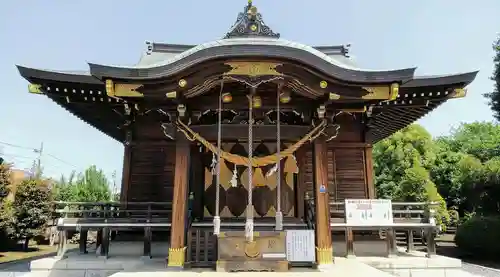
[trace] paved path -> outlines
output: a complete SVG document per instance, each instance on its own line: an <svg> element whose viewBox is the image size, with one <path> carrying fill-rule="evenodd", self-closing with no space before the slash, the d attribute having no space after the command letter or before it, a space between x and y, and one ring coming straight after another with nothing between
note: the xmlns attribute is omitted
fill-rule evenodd
<svg viewBox="0 0 500 277"><path fill-rule="evenodd" d="M487 277L500 277L500 270L482 266L477 265L463 262L462 265L462 269L467 272L477 275Z"/></svg>

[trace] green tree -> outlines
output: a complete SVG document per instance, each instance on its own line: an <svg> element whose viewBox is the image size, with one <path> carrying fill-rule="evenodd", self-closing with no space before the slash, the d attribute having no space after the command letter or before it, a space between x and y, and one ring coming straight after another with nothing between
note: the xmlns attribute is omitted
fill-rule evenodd
<svg viewBox="0 0 500 277"><path fill-rule="evenodd" d="M76 172L72 171L67 179L64 175L61 175L60 179L54 183L54 186L52 191L53 195L53 200L56 201L71 201L74 199L73 195L75 183Z"/></svg>
<svg viewBox="0 0 500 277"><path fill-rule="evenodd" d="M2 204L4 199L8 196L9 192L10 184L11 180L10 178L11 170L11 166L5 162L4 162L2 158L0 158L0 208Z"/></svg>
<svg viewBox="0 0 500 277"><path fill-rule="evenodd" d="M483 169L482 179L479 188L476 190L480 192L477 203L475 203L476 209L481 215L500 215L500 157L496 157L488 161L484 164Z"/></svg>
<svg viewBox="0 0 500 277"><path fill-rule="evenodd" d="M30 239L39 234L40 228L44 226L49 218L50 214L50 196L51 194L46 184L36 179L30 179L22 182L16 189L12 206L12 217L9 223L9 234L16 240L24 239L24 249L27 251Z"/></svg>
<svg viewBox="0 0 500 277"><path fill-rule="evenodd" d="M375 182L378 197L397 200L402 194L400 184L404 177L407 169L414 167L421 167L426 169L434 163L436 157L435 152L436 147L430 134L424 128L419 125L414 124L409 126L378 143L374 147L374 160Z"/></svg>
<svg viewBox="0 0 500 277"><path fill-rule="evenodd" d="M111 196L110 183L108 179L102 170L96 168L96 166L92 165L79 175L76 181L76 185L73 193L73 201L82 202L92 202L107 201L111 200Z"/></svg>
<svg viewBox="0 0 500 277"><path fill-rule="evenodd" d="M8 202L4 199L9 195L11 181L10 177L11 169L10 165L8 164L0 157L0 245L7 245L7 238L5 230L5 225L8 221L9 215Z"/></svg>
<svg viewBox="0 0 500 277"><path fill-rule="evenodd" d="M110 182L102 170L98 169L93 165L88 168L83 172L77 175L76 172L72 172L67 179L64 175L54 184L53 195L54 200L58 201L81 202L93 202L108 201L112 200L112 193L110 187Z"/></svg>
<svg viewBox="0 0 500 277"><path fill-rule="evenodd" d="M435 165L437 158L438 146L433 140L430 134L421 126L415 124L407 127L375 145L374 150L375 184L377 191L377 195L394 201L417 202L436 202L439 204L436 210L437 214L436 218L439 224L448 222L449 216L446 203L439 193L433 181L429 172L431 168Z"/></svg>
<svg viewBox="0 0 500 277"><path fill-rule="evenodd" d="M476 157L483 162L500 155L500 127L498 124L490 122L475 122L473 123L461 124L458 128L452 131L451 135L445 138L441 138L442 141L447 141L450 150L456 152L468 154Z"/></svg>
<svg viewBox="0 0 500 277"><path fill-rule="evenodd" d="M495 118L500 121L500 35L492 45L494 52L495 50L495 55L493 59L494 65L493 76L492 74L491 79L494 83L494 87L492 92L484 94L487 99L488 99L490 108L492 109Z"/></svg>

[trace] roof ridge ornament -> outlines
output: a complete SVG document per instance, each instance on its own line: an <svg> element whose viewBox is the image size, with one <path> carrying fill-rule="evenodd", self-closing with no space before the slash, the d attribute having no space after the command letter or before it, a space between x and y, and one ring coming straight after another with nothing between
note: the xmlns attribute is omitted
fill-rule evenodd
<svg viewBox="0 0 500 277"><path fill-rule="evenodd" d="M265 24L263 20L262 14L258 12L257 7L252 5L252 0L248 0L248 4L245 6L244 11L239 13L236 21L231 28L229 32L225 35L224 39L242 37L262 37L279 38L281 34L273 32L270 27Z"/></svg>

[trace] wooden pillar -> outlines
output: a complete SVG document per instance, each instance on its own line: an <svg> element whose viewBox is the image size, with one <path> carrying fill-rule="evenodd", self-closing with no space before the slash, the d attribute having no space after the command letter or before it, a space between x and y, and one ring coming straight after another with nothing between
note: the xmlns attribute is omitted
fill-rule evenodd
<svg viewBox="0 0 500 277"><path fill-rule="evenodd" d="M333 264L333 258L331 234L328 185L327 158L327 145L324 137L320 136L313 142L313 163L315 199L316 219L316 259L318 265Z"/></svg>
<svg viewBox="0 0 500 277"><path fill-rule="evenodd" d="M185 249L185 232L186 208L188 185L190 149L189 141L184 136L178 136L176 141L175 162L175 166L172 211L171 238L168 260L168 267L184 267Z"/></svg>
<svg viewBox="0 0 500 277"><path fill-rule="evenodd" d="M365 173L366 195L368 199L372 199L376 198L375 191L373 167L373 161L372 148L371 146L367 146L364 151Z"/></svg>
<svg viewBox="0 0 500 277"><path fill-rule="evenodd" d="M120 196L120 201L123 202L127 202L128 200L128 194L130 183L130 175L131 161L132 149L130 145L125 144L124 147L123 170L122 168L122 180Z"/></svg>

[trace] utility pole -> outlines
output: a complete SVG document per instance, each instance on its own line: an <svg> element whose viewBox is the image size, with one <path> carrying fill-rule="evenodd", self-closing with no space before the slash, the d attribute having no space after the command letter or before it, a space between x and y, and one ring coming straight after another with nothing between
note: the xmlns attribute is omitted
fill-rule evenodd
<svg viewBox="0 0 500 277"><path fill-rule="evenodd" d="M41 173L41 160L43 152L43 148L44 144L43 141L42 141L39 149L34 149L34 152L39 154L38 155L38 156L35 167L32 171L33 177L37 178L40 177Z"/></svg>
<svg viewBox="0 0 500 277"><path fill-rule="evenodd" d="M113 185L111 197L110 201L116 201L115 196L117 192L116 191L116 171L113 171L112 173Z"/></svg>

